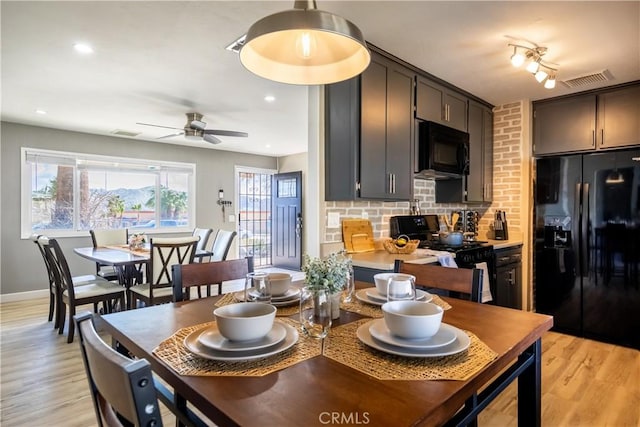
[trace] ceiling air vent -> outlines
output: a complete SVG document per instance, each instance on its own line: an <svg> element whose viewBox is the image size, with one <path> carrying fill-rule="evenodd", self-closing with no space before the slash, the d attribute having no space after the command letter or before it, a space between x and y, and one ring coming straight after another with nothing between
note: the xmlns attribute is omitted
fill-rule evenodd
<svg viewBox="0 0 640 427"><path fill-rule="evenodd" d="M573 88L591 85L611 80L613 78L609 70L603 70L603 71L577 77L560 81L569 88Z"/></svg>
<svg viewBox="0 0 640 427"><path fill-rule="evenodd" d="M225 49L238 54L244 44L246 39L247 34L244 34L236 40L227 46Z"/></svg>
<svg viewBox="0 0 640 427"><path fill-rule="evenodd" d="M117 129L112 132L110 132L114 135L126 137L130 137L132 138L138 136L140 133L122 130Z"/></svg>

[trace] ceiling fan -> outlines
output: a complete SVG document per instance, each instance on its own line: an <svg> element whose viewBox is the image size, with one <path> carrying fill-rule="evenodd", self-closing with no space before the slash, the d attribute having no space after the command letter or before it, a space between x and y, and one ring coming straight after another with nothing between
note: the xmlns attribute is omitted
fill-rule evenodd
<svg viewBox="0 0 640 427"><path fill-rule="evenodd" d="M194 112L192 113L186 113L187 118L187 122L183 128L178 128L159 125L146 123L137 122L136 124L140 125L179 130L178 132L163 136L157 139L168 138L183 135L188 139L202 139L207 142L214 144L218 144L224 142L215 136L217 135L221 136L242 137L248 137L248 133L244 132L213 129L206 129L206 123L202 121L203 115L199 113Z"/></svg>

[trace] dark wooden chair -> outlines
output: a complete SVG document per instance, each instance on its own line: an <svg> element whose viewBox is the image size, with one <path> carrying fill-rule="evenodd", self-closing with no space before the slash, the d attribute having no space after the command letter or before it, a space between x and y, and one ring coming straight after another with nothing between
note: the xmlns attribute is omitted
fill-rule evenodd
<svg viewBox="0 0 640 427"><path fill-rule="evenodd" d="M419 264L405 263L401 260L395 260L394 272L410 274L416 277L416 287L438 289L448 291L450 296L456 297L465 296L472 301L477 302L481 302L481 286L483 278L483 270L479 269L472 269L452 268L429 264Z"/></svg>
<svg viewBox="0 0 640 427"><path fill-rule="evenodd" d="M90 232L92 243L94 248L110 246L111 245L124 245L128 244L128 229L91 229ZM118 280L118 272L113 266L96 263L96 274L108 280Z"/></svg>
<svg viewBox="0 0 640 427"><path fill-rule="evenodd" d="M253 257L248 257L243 259L219 261L203 263L197 263L180 265L180 264L173 265L173 300L177 301L190 300L190 287L209 286L213 284L217 284L219 289L218 294L222 294L222 282L237 279L244 279L247 274L254 271Z"/></svg>
<svg viewBox="0 0 640 427"><path fill-rule="evenodd" d="M142 301L146 306L170 302L173 300L172 275L171 267L176 264L188 264L193 263L196 248L198 241L198 237L190 236L189 237L171 238L155 238L151 239L150 254L150 259L147 277L147 283L131 287L129 291L130 300L134 309L137 305L137 301Z"/></svg>
<svg viewBox="0 0 640 427"><path fill-rule="evenodd" d="M80 339L80 347L96 415L98 426L163 426L150 364L146 359L132 360L115 351L104 342L97 333L93 321L92 313L87 312L74 317Z"/></svg>
<svg viewBox="0 0 640 427"><path fill-rule="evenodd" d="M40 235L34 234L29 237L36 245L38 248L44 261L45 267L47 272L49 284L49 308L48 321L52 321L54 317L56 301L56 294L55 279L54 275L43 248L38 242ZM57 316L54 323L54 328L58 328L58 321Z"/></svg>
<svg viewBox="0 0 640 427"><path fill-rule="evenodd" d="M119 302L121 307L124 305L124 287L99 277L76 286L70 272L66 258L57 240L41 236L38 240L42 246L52 269L56 285L57 313L59 328L59 334L63 334L65 323L66 305L69 309L68 343L72 343L74 335L74 324L72 319L76 312L76 307L85 304L93 304L95 313L98 309L98 303L102 303L104 312L111 313Z"/></svg>

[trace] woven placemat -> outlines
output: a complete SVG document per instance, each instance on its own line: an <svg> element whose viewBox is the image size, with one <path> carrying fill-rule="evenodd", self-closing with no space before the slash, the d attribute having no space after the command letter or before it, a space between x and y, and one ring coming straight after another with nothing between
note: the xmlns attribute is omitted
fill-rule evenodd
<svg viewBox="0 0 640 427"><path fill-rule="evenodd" d="M299 303L297 303L292 305L283 307L277 307L276 316L288 317L299 312ZM241 299L236 298L236 292L232 292L223 295L214 305L219 307L234 303L242 302Z"/></svg>
<svg viewBox="0 0 640 427"><path fill-rule="evenodd" d="M357 338L356 333L359 326L371 321L370 319L362 319L357 321L331 329L329 336L325 343L324 356L364 373L381 380L466 380L479 371L497 357L496 353L469 331L465 331L471 339L470 347L466 350L455 355L432 358L413 358L388 354L369 347L364 344Z"/></svg>
<svg viewBox="0 0 640 427"><path fill-rule="evenodd" d="M191 333L199 329L211 326L214 321L180 329L169 338L163 341L152 353L181 375L194 376L263 376L283 369L310 358L320 355L322 350L321 341L311 338L300 332L298 342L287 350L272 356L262 359L240 362L210 360L201 358L187 350L183 343L184 339ZM282 321L299 330L299 324L291 319L278 319Z"/></svg>
<svg viewBox="0 0 640 427"><path fill-rule="evenodd" d="M369 317L377 318L384 317L380 306L365 303L353 297L351 302L347 303L343 302L341 304L341 309L348 311L353 312ZM453 307L445 301L441 299L438 295L433 295L431 302L441 307L445 310L449 310Z"/></svg>

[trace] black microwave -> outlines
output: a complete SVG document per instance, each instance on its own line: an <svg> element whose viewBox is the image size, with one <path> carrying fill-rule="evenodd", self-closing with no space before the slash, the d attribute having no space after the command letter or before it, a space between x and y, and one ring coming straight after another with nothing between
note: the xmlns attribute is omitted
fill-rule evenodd
<svg viewBox="0 0 640 427"><path fill-rule="evenodd" d="M469 134L465 132L430 121L420 121L418 128L417 167L418 176L429 178L442 178L458 177L469 174Z"/></svg>

